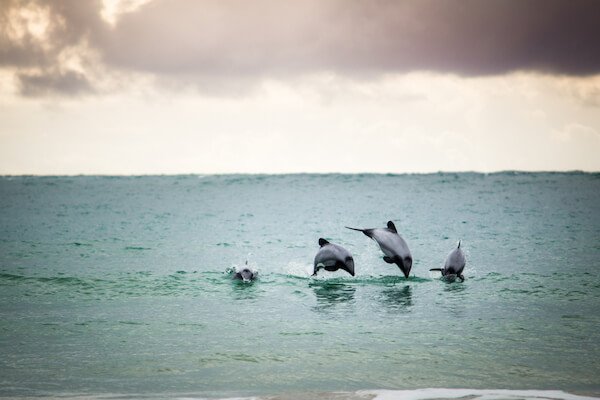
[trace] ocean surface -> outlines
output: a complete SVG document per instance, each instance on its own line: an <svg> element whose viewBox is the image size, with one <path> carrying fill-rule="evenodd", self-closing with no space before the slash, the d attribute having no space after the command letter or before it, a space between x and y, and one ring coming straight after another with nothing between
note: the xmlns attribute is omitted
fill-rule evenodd
<svg viewBox="0 0 600 400"><path fill-rule="evenodd" d="M493 174L447 173L416 175L338 174L104 177L0 177L0 398L216 398L251 397L279 399L511 399L520 398L577 399L600 396L600 173L527 173L510 172ZM414 265L407 281L396 266L385 263L376 242L343 226L382 227L392 219L412 251ZM320 236L347 248L355 257L356 277L342 271L309 276ZM445 283L431 268L439 267L460 239L467 258L464 282ZM250 283L231 280L230 269L246 264L259 271L259 279Z"/></svg>

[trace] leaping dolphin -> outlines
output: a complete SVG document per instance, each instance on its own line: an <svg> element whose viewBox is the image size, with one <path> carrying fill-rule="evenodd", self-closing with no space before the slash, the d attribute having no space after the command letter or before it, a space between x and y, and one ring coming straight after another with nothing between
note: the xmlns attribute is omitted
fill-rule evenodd
<svg viewBox="0 0 600 400"><path fill-rule="evenodd" d="M393 221L388 221L387 228L359 229L345 226L346 228L362 232L367 236L377 242L382 251L385 255L383 258L384 261L391 264L395 263L403 273L406 279L408 278L412 265L412 257L406 241L399 235Z"/></svg>
<svg viewBox="0 0 600 400"><path fill-rule="evenodd" d="M315 257L314 262L314 269L313 276L317 275L318 270L323 269L330 271L335 271L339 269L343 269L353 276L355 276L354 267L354 261L350 252L341 246L331 243L321 237L318 242L320 246L320 248Z"/></svg>
<svg viewBox="0 0 600 400"><path fill-rule="evenodd" d="M464 254L460 247L461 243L459 240L457 247L449 253L447 257L443 268L433 268L429 271L440 271L443 277L453 280L457 277L461 280L461 283L465 279L462 273L466 264L466 259Z"/></svg>

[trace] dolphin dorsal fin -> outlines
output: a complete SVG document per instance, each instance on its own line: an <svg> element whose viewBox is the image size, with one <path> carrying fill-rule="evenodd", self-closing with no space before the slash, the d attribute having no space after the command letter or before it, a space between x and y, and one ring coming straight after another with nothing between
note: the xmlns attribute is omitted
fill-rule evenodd
<svg viewBox="0 0 600 400"><path fill-rule="evenodd" d="M460 248L461 242L461 240L459 240L458 243L457 248Z"/></svg>
<svg viewBox="0 0 600 400"><path fill-rule="evenodd" d="M388 230L389 228L392 232L397 233L397 230L393 222L392 221L388 221L387 224Z"/></svg>
<svg viewBox="0 0 600 400"><path fill-rule="evenodd" d="M318 242L321 247L322 247L327 244L328 244L330 243L326 240L322 238L321 239L320 237Z"/></svg>

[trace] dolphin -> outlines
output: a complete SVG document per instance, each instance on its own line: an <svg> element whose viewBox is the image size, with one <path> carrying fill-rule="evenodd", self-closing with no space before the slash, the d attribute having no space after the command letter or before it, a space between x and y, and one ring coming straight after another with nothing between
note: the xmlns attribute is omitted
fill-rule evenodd
<svg viewBox="0 0 600 400"><path fill-rule="evenodd" d="M331 243L321 237L318 242L320 246L320 248L314 259L314 271L312 276L316 276L319 269L324 269L331 272L340 269L347 271L350 275L355 276L354 265L354 261L350 252L341 246Z"/></svg>
<svg viewBox="0 0 600 400"><path fill-rule="evenodd" d="M441 271L442 276L450 280L454 280L457 276L461 281L461 282L465 280L464 276L462 273L466 264L466 259L464 254L460 247L462 241L459 241L457 247L450 252L447 257L443 268L433 268L429 271Z"/></svg>
<svg viewBox="0 0 600 400"><path fill-rule="evenodd" d="M395 263L403 273L406 279L408 278L412 265L412 258L411 253L405 240L399 235L393 221L388 221L387 228L359 229L346 226L346 228L362 232L370 238L376 241L384 254L383 260L388 263L391 264Z"/></svg>
<svg viewBox="0 0 600 400"><path fill-rule="evenodd" d="M236 268L234 273L232 277L232 279L237 280L241 280L245 282L249 282L258 278L258 271L252 270L252 269L248 267L248 263L246 260L245 266L242 268Z"/></svg>

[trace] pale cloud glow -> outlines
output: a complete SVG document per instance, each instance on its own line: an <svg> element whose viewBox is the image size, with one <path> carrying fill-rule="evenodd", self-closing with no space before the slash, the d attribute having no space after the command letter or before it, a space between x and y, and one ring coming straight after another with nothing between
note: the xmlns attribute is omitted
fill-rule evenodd
<svg viewBox="0 0 600 400"><path fill-rule="evenodd" d="M472 14L456 14L453 8L438 2L373 3L343 7L348 3L307 1L295 8L268 0L260 0L251 7L238 0L189 2L156 0L104 0L94 4L11 0L0 12L0 158L0 174L164 174L185 173L402 172L530 170L600 170L600 54L596 47L570 46L584 41L597 28L586 19L586 1L544 3L553 11L531 21L519 7L532 11L542 2L475 2ZM487 47L471 40L479 19L492 15L516 27L506 38L498 37L506 25L495 22L483 36ZM581 29L560 34L560 25L551 18L563 7L568 16L580 18ZM558 42L539 49L515 48L514 43L537 43L537 26ZM448 25L443 13L456 16L462 24ZM359 32L352 28L366 22Z"/></svg>
<svg viewBox="0 0 600 400"><path fill-rule="evenodd" d="M13 41L22 42L29 36L33 37L36 41L46 44L49 35L50 19L50 13L48 7L43 7L33 4L29 4L22 8L12 8L8 12L7 24L5 28L6 35Z"/></svg>
<svg viewBox="0 0 600 400"><path fill-rule="evenodd" d="M599 170L600 112L569 93L578 85L599 85L600 77L567 79L530 74L514 74L500 77L470 78L427 73L387 75L375 81L357 81L329 74L308 76L289 81L266 80L252 92L240 97L201 96L193 87L186 90L147 89L144 78L115 95L55 101L12 98L3 100L2 123L0 127L0 171L7 173L48 174L102 174L278 172L403 172L527 170Z"/></svg>
<svg viewBox="0 0 600 400"><path fill-rule="evenodd" d="M102 0L102 8L100 12L101 17L109 24L114 27L118 21L118 19L127 13L133 12L137 10L142 6L150 2L152 0Z"/></svg>

